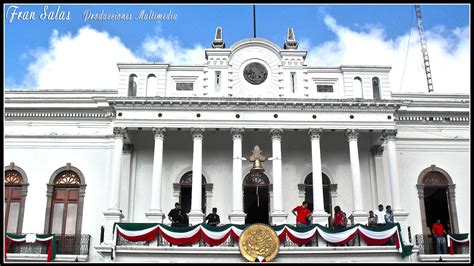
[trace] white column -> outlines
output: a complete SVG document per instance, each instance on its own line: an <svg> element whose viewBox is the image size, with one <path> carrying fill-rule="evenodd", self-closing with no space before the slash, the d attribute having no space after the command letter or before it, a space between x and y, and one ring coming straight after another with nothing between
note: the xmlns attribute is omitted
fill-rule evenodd
<svg viewBox="0 0 474 266"><path fill-rule="evenodd" d="M406 242L408 240L407 225L407 219L408 213L403 211L403 209L401 205L400 190L396 153L395 141L397 133L397 129L393 130L383 130L382 135L386 143L387 151L388 151L389 175L392 199L392 207L394 219L394 222L399 222L402 230L403 238Z"/></svg>
<svg viewBox="0 0 474 266"><path fill-rule="evenodd" d="M105 217L106 222L105 229L104 242L108 244L112 243L112 230L114 222L120 222L123 217L124 217L119 207L120 195L120 182L122 163L123 144L123 140L127 132L127 128L114 127L113 131L114 137L114 145L113 160L111 182L111 187L110 185L111 192L110 197L109 206L108 210L103 213Z"/></svg>
<svg viewBox="0 0 474 266"><path fill-rule="evenodd" d="M322 129L311 128L313 129L309 129L308 133L310 136L311 141L312 159L313 197L313 222L322 225L326 225L329 214L325 212L324 207L323 187L322 178L321 161L320 142L320 138L322 131Z"/></svg>
<svg viewBox="0 0 474 266"><path fill-rule="evenodd" d="M162 211L161 205L162 185L162 175L163 153L163 144L166 133L166 128L153 128L152 130L154 134L154 149L153 170L152 174L151 195L151 199L150 210L145 213L146 217L151 221L159 223L163 223L165 215Z"/></svg>
<svg viewBox="0 0 474 266"><path fill-rule="evenodd" d="M346 135L349 141L350 159L352 178L353 207L353 211L354 223L367 224L367 218L368 214L364 212L362 204L362 196L361 179L359 158L358 149L358 138L359 134L358 130L352 129L346 130Z"/></svg>
<svg viewBox="0 0 474 266"><path fill-rule="evenodd" d="M204 215L202 212L202 148L202 142L204 135L204 129L200 128L192 128L191 131L193 139L193 151L192 182L192 190L191 207L191 211L189 215L189 221L191 225L199 224L203 222Z"/></svg>
<svg viewBox="0 0 474 266"><path fill-rule="evenodd" d="M397 163L395 143L396 133L397 135L397 130L385 130L381 133L386 142L388 152L389 170L389 175L391 187L392 201L392 211L398 211L402 210L401 206L400 195L400 190L398 174Z"/></svg>
<svg viewBox="0 0 474 266"><path fill-rule="evenodd" d="M246 215L243 211L243 205L242 176L242 141L244 129L240 128L232 128L230 132L232 136L233 142L233 175L232 192L233 190L232 199L233 199L232 206L232 211L229 215L229 219L231 223L236 224L244 224Z"/></svg>
<svg viewBox="0 0 474 266"><path fill-rule="evenodd" d="M273 211L271 215L272 219L272 224L279 225L286 223L287 214L283 212L282 183L282 168L281 141L283 133L283 129L271 129L270 132L272 140L273 174Z"/></svg>

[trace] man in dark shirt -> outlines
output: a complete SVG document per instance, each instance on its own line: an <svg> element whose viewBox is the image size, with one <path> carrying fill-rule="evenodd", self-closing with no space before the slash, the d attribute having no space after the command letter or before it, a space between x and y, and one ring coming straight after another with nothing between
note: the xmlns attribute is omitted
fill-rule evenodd
<svg viewBox="0 0 474 266"><path fill-rule="evenodd" d="M217 216L217 208L214 207L212 210L212 213L211 213L207 216L205 220L207 221L207 225L216 226L220 223L220 219L218 214Z"/></svg>
<svg viewBox="0 0 474 266"><path fill-rule="evenodd" d="M170 211L168 215L168 217L172 223L171 226L176 227L185 227L187 219L185 218L186 214L182 211L180 202L179 204L177 201L175 204L175 208Z"/></svg>

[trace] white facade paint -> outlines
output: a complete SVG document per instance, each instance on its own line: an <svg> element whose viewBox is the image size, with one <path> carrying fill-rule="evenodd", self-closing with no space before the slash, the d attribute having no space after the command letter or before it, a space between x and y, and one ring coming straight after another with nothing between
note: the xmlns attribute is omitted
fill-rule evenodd
<svg viewBox="0 0 474 266"><path fill-rule="evenodd" d="M230 128L244 128L242 143L242 156L248 158L254 146L258 144L267 158L272 155L272 141L269 131L273 128L284 129L281 144L282 166L282 207L287 216L286 223L293 224L295 219L290 210L302 202L297 187L312 170L310 128L323 128L320 142L322 171L338 186L332 207L339 205L348 215L352 213L354 197L361 197L363 212L375 209L378 203L385 205L392 203L387 152L374 156L371 150L374 145L386 146L381 139L382 130L397 129L396 153L402 208L408 215L406 226L410 226L412 236L422 233L421 213L416 185L421 172L433 164L447 172L455 185L457 216L460 233L470 233L469 95L395 94L390 93L389 66L343 66L322 68L305 65L306 51L281 49L265 39L245 39L227 48L206 49L206 62L202 65L171 65L164 63L119 63L119 88L108 91L5 91L5 166L13 162L27 172L29 185L24 216L23 233L44 233L46 186L53 172L69 163L82 171L87 182L81 233L92 235L88 261L106 261L110 250L99 244L100 227L106 225L104 214L110 204L114 145L113 127L129 128L124 143L133 145L133 150L122 155L119 205L124 217L123 222L149 222L145 214L150 208L154 142L152 127L163 127L167 130L163 145L161 209L167 215L179 195L172 189L184 173L193 170L193 142L190 127L205 128L202 144L202 172L207 182L213 184L212 195L208 195L206 212L217 206L222 223L228 223L232 207L233 143ZM349 145L345 132L347 128L359 130L358 148L362 195L353 195ZM261 85L252 85L243 78L243 67L252 62L260 62L268 71L267 79ZM137 97L128 97L129 76L137 74ZM380 79L381 100L373 100L372 80L375 76ZM142 259L132 254L119 252L119 261L136 261ZM222 261L241 261L237 250L233 248ZM265 161L262 166L273 185L272 161ZM177 91L175 85L180 82L193 83L192 91ZM333 92L317 92L317 85L333 85ZM247 160L242 163L242 179L253 166ZM191 250L180 261L197 261L196 253ZM347 261L364 261L364 257L351 251ZM362 91L354 91L354 80L358 76L362 81ZM286 250L280 261L292 259L292 250ZM270 193L270 214L273 210L274 193ZM220 85L216 89L216 71L220 71ZM146 255L166 260L164 256L153 253ZM391 255L385 254L377 259L390 260ZM333 260L334 256L326 254L324 260ZM302 257L311 261L310 252ZM153 74L152 85L146 78ZM292 87L292 74L296 87ZM165 255L174 252L163 250Z"/></svg>

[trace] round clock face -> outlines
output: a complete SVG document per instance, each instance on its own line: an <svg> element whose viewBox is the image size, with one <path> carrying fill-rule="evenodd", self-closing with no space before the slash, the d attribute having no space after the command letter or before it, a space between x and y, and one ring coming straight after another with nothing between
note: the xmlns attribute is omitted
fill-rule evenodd
<svg viewBox="0 0 474 266"><path fill-rule="evenodd" d="M267 68L266 70L265 66L260 63L256 62L254 62L245 66L243 73L243 75L246 81L254 85L258 85L262 83L267 79L268 73Z"/></svg>

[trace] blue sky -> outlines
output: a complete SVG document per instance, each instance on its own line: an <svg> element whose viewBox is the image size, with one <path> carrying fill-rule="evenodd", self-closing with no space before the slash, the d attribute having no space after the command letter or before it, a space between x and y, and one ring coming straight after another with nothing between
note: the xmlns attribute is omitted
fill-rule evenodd
<svg viewBox="0 0 474 266"><path fill-rule="evenodd" d="M67 87L64 83L75 79L67 76L66 69L78 76L102 70L107 73L103 75L113 80L115 69L103 70L114 62L107 61L146 61L178 63L202 63L203 49L209 48L217 26L223 27L224 38L227 47L244 38L253 37L252 5L71 5L61 4L59 8L65 16L69 13L69 20L42 20L40 16L45 7L54 12L59 5L18 5L17 12L35 12L35 19L23 20L16 14L10 23L12 11L9 5L4 5L5 73L5 88L40 88ZM423 78L409 76L418 71L421 56L414 5L257 5L257 37L267 39L282 46L288 26L293 28L301 49L308 50L307 65L372 64L387 64L394 66L392 86L394 91L420 90ZM470 58L470 51L466 51L465 46L469 47L469 5L421 5L430 56L433 60L432 65L435 90L439 79L440 91L454 91L447 86L456 86L455 92L469 92L469 75L461 80L462 84L451 84L444 76L447 69L471 68L464 58ZM88 9L93 13L119 14L131 14L133 20L97 21L84 21L84 14ZM141 10L176 14L176 20L134 20ZM78 79L75 86L97 88L114 88L113 82L87 84ZM102 68L96 69L87 66L99 61ZM379 57L388 57L387 61L381 61ZM56 84L50 81L58 76ZM359 46L352 48L350 43ZM469 73L462 70L462 75Z"/></svg>

